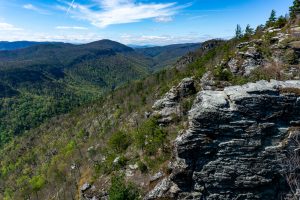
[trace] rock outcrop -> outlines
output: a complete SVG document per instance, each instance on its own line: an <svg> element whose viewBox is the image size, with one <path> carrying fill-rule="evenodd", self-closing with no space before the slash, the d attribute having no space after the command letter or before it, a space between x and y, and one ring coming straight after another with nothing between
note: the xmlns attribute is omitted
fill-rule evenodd
<svg viewBox="0 0 300 200"><path fill-rule="evenodd" d="M80 200L106 200L108 199L108 195L107 192L103 191L99 191L95 186L90 184L91 183L84 183L80 188Z"/></svg>
<svg viewBox="0 0 300 200"><path fill-rule="evenodd" d="M299 79L299 74L300 70L298 65L299 63L300 48L299 37L291 37L291 33L285 33L280 29L275 29L271 28L265 31L268 32L262 39L255 39L248 42L242 42L236 46L236 52L225 62L224 67L229 69L232 74L242 76L248 77L252 75L255 71L264 70L268 71L269 75L276 73L277 78L282 76L288 79ZM291 30L292 33L295 28Z"/></svg>
<svg viewBox="0 0 300 200"><path fill-rule="evenodd" d="M259 52L257 48L260 44L257 40L253 40L253 41L241 43L237 46L238 51L237 51L235 56L230 59L227 64L228 67L233 74L248 76L250 75L252 71L262 66L263 66L263 57L261 53Z"/></svg>
<svg viewBox="0 0 300 200"><path fill-rule="evenodd" d="M177 138L175 142L175 160L170 164L171 175L163 179L144 199L158 199L162 198L173 199L187 199L228 200L239 199L248 200L259 199L263 200L280 199L288 193L289 189L283 176L284 168L281 161L286 157L286 149L288 148L290 131L300 130L300 81L288 81L284 82L276 81L260 81L240 86L227 87L222 91L203 91L199 92L192 108L189 113L189 129Z"/></svg>
<svg viewBox="0 0 300 200"><path fill-rule="evenodd" d="M215 78L212 72L210 71L209 71L205 73L202 77L200 81L201 81L201 88L204 90L212 90L216 89L216 85L217 85L215 80L214 80Z"/></svg>
<svg viewBox="0 0 300 200"><path fill-rule="evenodd" d="M178 85L178 86L171 88L171 90L166 93L162 99L156 101L153 106L153 111L154 109L153 115L160 117L159 121L161 124L165 124L169 123L173 120L174 116L179 116L182 111L181 112L180 105L180 101L184 98L196 93L196 90L193 78L184 78Z"/></svg>

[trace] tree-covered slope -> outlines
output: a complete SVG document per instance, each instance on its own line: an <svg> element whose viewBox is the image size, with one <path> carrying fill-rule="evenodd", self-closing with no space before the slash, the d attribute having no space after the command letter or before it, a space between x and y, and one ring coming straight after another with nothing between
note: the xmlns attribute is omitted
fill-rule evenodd
<svg viewBox="0 0 300 200"><path fill-rule="evenodd" d="M1 160L0 167L0 186L2 198L20 199L24 198L45 199L57 198L66 199L79 198L79 187L85 183L95 179L95 184L102 184L98 177L102 176L103 183L109 181L109 176L119 169L123 168L124 163L133 163L140 160L140 169L145 171L141 173L139 179L147 179L148 172L154 172L170 158L171 154L170 141L176 135L177 127L163 128L159 126L156 118L144 119L144 113L151 110L152 105L156 99L168 90L172 85L176 84L185 76L193 72L190 68L179 71L172 67L138 81L133 82L119 88L108 95L89 104L76 109L70 113L53 118L37 128L32 129L22 136L16 138L2 148L0 155ZM152 131L154 135L149 138L150 143L143 148L143 138ZM208 49L201 49L192 56L196 58L204 54L215 45ZM122 163L114 165L114 160L119 156ZM186 111L192 99L186 99L185 107ZM162 143L166 148L157 155ZM127 150L133 153L124 154ZM217 42L211 44L219 44L223 41ZM178 118L180 124L182 119ZM107 160L102 163L102 159Z"/></svg>
<svg viewBox="0 0 300 200"><path fill-rule="evenodd" d="M27 130L38 125L47 119L61 113L64 113L81 104L92 100L98 98L105 93L133 80L137 80L150 74L153 70L154 65L157 61L150 56L140 53L125 45L109 40L102 40L86 44L78 45L63 43L49 43L31 46L27 48L10 51L0 51L0 145L5 143L14 136L22 133ZM176 54L176 59L165 57L160 58L161 65L160 68L166 67L165 62L169 63L175 61L180 55L184 55L189 49L186 49Z"/></svg>
<svg viewBox="0 0 300 200"><path fill-rule="evenodd" d="M147 59L134 52L134 50L124 45L108 40L105 40L83 45L75 45L59 43L38 45L23 49L19 49L14 51L4 51L0 52L0 92L1 96L0 103L1 110L0 111L0 144L3 144L14 136L36 126L45 120L57 114L66 112L75 107L85 102L90 101L98 97L105 92L113 89L129 81L143 77L149 74Z"/></svg>

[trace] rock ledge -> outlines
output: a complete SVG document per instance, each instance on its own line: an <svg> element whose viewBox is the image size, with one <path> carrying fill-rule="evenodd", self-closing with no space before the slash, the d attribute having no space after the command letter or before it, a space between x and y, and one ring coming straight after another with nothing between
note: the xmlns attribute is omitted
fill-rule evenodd
<svg viewBox="0 0 300 200"><path fill-rule="evenodd" d="M162 180L144 199L152 199L167 198L176 199L205 199L209 200L256 199L268 200L273 199L282 199L289 189L282 174L281 159L285 157L285 150L289 145L289 138L290 130L299 130L300 124L300 81L287 81L283 82L272 80L271 82L261 81L240 86L227 87L222 91L203 91L199 92L192 108L189 113L189 129L182 135L178 136L175 142L175 158L172 164L172 172L170 176Z"/></svg>

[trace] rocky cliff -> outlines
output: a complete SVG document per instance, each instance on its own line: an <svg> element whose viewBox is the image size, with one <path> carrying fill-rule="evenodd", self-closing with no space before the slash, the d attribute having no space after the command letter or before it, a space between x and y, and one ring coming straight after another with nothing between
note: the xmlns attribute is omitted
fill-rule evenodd
<svg viewBox="0 0 300 200"><path fill-rule="evenodd" d="M282 199L289 189L284 176L287 171L282 163L286 156L286 150L291 143L291 135L299 134L300 118L300 81L288 81L284 82L276 81L261 81L240 86L228 87L221 91L203 91L199 92L192 108L189 113L189 128L182 135L178 136L175 142L174 160L170 165L170 175L164 179L147 195L145 199L207 199L211 200L222 199L263 199L267 200L274 199Z"/></svg>

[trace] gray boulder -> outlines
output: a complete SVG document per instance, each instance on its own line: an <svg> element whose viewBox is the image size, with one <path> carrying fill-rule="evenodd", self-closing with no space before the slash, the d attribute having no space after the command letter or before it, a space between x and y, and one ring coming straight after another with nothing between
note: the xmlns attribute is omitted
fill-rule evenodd
<svg viewBox="0 0 300 200"><path fill-rule="evenodd" d="M249 42L243 42L239 44L235 47L239 49L240 49L244 47L249 45L251 43Z"/></svg>
<svg viewBox="0 0 300 200"><path fill-rule="evenodd" d="M256 62L258 61L252 58L249 58L245 60L244 61L242 65L243 70L244 68L244 73L242 73L246 76L249 76L253 70L257 69L260 65L260 62Z"/></svg>
<svg viewBox="0 0 300 200"><path fill-rule="evenodd" d="M88 183L86 183L82 185L80 189L82 193L83 192L84 192L91 188L91 185Z"/></svg>
<svg viewBox="0 0 300 200"><path fill-rule="evenodd" d="M211 90L216 88L216 83L214 79L215 79L215 78L212 72L210 71L209 71L205 73L202 77L200 81L201 81L201 86L203 90Z"/></svg>
<svg viewBox="0 0 300 200"><path fill-rule="evenodd" d="M233 58L229 60L228 64L227 64L230 70L233 74L237 74L239 69L238 63L238 59L234 58Z"/></svg>
<svg viewBox="0 0 300 200"><path fill-rule="evenodd" d="M243 75L248 76L249 76L251 72L262 65L262 57L260 53L259 53L255 47L249 47L247 51L245 52L241 52L239 53L244 59L243 63L241 67L242 70L243 68Z"/></svg>
<svg viewBox="0 0 300 200"><path fill-rule="evenodd" d="M194 84L194 80L191 78L184 78L178 85L178 86L172 88L166 93L162 99L157 100L154 104L152 108L154 111L151 116L157 116L160 118L159 121L161 124L165 124L169 123L173 120L174 116L178 116L181 114L180 105L180 101L184 98L188 97L188 96L196 93L196 89Z"/></svg>
<svg viewBox="0 0 300 200"><path fill-rule="evenodd" d="M153 182L158 180L164 176L164 173L163 172L159 172L154 175L155 176L150 177L150 181Z"/></svg>

